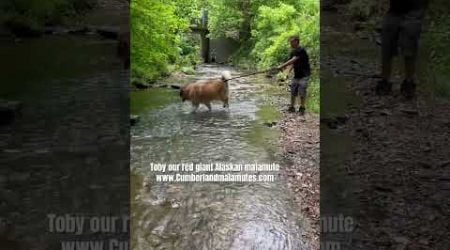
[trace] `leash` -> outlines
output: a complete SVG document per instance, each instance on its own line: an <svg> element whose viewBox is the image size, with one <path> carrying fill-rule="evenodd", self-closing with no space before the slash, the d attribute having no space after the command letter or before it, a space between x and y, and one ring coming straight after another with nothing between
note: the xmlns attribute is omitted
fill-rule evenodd
<svg viewBox="0 0 450 250"><path fill-rule="evenodd" d="M227 80L228 81L236 79L245 77L253 75L265 73L270 71L274 69L266 69L268 70L259 71L243 75L235 77L233 77Z"/></svg>

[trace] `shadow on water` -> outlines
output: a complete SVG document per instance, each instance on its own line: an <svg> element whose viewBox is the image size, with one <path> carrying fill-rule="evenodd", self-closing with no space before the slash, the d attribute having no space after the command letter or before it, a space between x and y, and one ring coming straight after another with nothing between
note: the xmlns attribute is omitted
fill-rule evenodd
<svg viewBox="0 0 450 250"><path fill-rule="evenodd" d="M49 36L42 39L26 39L19 42L15 42L11 40L0 40L1 47L0 52L1 61L0 66L4 72L9 72L2 76L2 83L0 95L4 98L15 98L26 99L27 95L35 95L40 92L48 86L55 84L64 85L70 84L69 79L84 76L88 76L102 72L107 73L111 71L111 64L117 64L116 67L120 67L120 61L115 57L116 51L116 41L112 40L102 40L94 36L90 37L63 35L65 36ZM52 79L58 79L57 83Z"/></svg>
<svg viewBox="0 0 450 250"><path fill-rule="evenodd" d="M271 101L264 87L271 83L263 77L253 77L230 82L231 97L229 110L222 108L220 103L214 104L212 113L203 106L197 114L192 114L190 104L180 102L177 91L152 89L141 93L134 93L131 99L158 96L154 102L146 100L135 100L135 104L143 104L149 107L135 109L141 118L138 124L132 128L131 146L132 192L132 249L310 249L308 242L302 236L308 224L293 203L292 198L280 176L275 172L276 177L275 182L231 183L172 183L156 182L155 173L150 170L150 163L176 163L185 162L200 163L221 162L244 163L279 163L278 130L267 126L263 123L279 118L279 113L270 105ZM234 75L240 74L231 68L212 65L202 65L197 72L196 78L205 78L218 76L221 70L228 69Z"/></svg>
<svg viewBox="0 0 450 250"><path fill-rule="evenodd" d="M331 127L325 122L321 123L321 127L320 131L321 135L321 169L320 173L321 193L320 199L321 207L320 213L322 218L335 218L341 215L353 217L355 213L354 209L358 206L354 195L354 191L357 186L351 179L348 163L354 149L351 135L345 129L345 123L337 127ZM348 80L342 77L332 76L328 70L322 70L321 75L321 105L326 108L321 108L321 120L337 119L340 117L346 117L349 109L360 106L360 101L358 97L354 95L348 87ZM321 239L321 243L325 245L335 241L347 242L349 236L344 232L337 231L332 233L330 226L333 223L327 222L330 224L323 224L322 230L331 230L329 231L322 231Z"/></svg>
<svg viewBox="0 0 450 250"><path fill-rule="evenodd" d="M321 200L322 208L330 207L332 212L338 209L344 209L353 203L349 200L349 193L352 189L346 166L347 161L351 155L352 149L352 138L345 130L338 127L332 129L322 122L321 133L321 167L327 171L321 171L321 182L326 184L321 186ZM321 72L322 86L322 105L327 108L322 110L321 119L335 119L338 117L346 117L348 110L352 107L356 107L360 104L360 100L348 88L346 79L332 76L329 71L324 70ZM323 210L320 212L326 213L327 211Z"/></svg>
<svg viewBox="0 0 450 250"><path fill-rule="evenodd" d="M123 70L120 60L116 55L117 41L99 39L95 36L49 35L34 39L25 39L15 42L7 38L0 38L0 66L2 70L0 77L0 98L20 102L20 109L10 124L0 126L0 176L8 181L2 181L1 196L2 204L0 213L4 221L11 224L13 231L11 240L17 240L21 245L20 249L61 249L61 241L73 236L66 234L53 234L49 232L47 214L58 214L75 213L79 215L120 215L128 212L129 184L128 125L128 72ZM92 235L90 239L100 239L102 235ZM1 249L9 249L1 244ZM117 238L128 237L122 234Z"/></svg>

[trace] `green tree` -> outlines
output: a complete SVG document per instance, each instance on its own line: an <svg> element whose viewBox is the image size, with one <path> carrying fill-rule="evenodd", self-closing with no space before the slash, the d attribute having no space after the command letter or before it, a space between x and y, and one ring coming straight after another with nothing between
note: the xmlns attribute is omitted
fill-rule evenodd
<svg viewBox="0 0 450 250"><path fill-rule="evenodd" d="M190 34L189 26L192 20L199 16L200 10L197 1L179 0L174 1L160 0L133 0L131 3L131 25L132 29L131 36L131 64L132 78L139 81L152 82L160 77L170 73L170 65L177 65L182 66L186 64L191 64L196 62L198 52L198 48L191 38Z"/></svg>

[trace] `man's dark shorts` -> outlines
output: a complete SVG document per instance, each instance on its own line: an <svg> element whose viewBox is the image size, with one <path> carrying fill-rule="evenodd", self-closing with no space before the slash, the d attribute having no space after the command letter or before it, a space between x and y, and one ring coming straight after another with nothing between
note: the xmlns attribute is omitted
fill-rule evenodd
<svg viewBox="0 0 450 250"><path fill-rule="evenodd" d="M382 51L384 58L392 58L400 53L406 57L415 57L417 53L422 26L422 19L420 11L414 11L406 14L400 15L389 13L385 16L383 23L382 40Z"/></svg>
<svg viewBox="0 0 450 250"><path fill-rule="evenodd" d="M305 77L300 79L296 78L293 78L291 84L291 95L294 96L299 96L303 98L306 97L307 93L307 89L309 80L309 77Z"/></svg>

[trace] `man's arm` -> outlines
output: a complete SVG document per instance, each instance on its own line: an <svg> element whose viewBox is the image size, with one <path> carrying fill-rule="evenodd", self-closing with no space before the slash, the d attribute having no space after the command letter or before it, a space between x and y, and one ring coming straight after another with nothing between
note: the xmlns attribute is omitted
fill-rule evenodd
<svg viewBox="0 0 450 250"><path fill-rule="evenodd" d="M287 66L288 66L296 62L299 58L299 56L295 56L286 62L277 67L277 69L282 70Z"/></svg>

